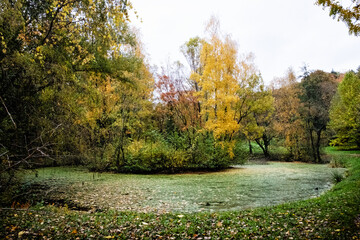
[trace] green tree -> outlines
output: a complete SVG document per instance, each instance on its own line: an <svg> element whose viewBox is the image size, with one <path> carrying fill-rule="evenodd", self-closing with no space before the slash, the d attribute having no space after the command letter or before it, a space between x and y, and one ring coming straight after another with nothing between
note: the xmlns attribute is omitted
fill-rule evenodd
<svg viewBox="0 0 360 240"><path fill-rule="evenodd" d="M254 63L254 57L252 54L248 54L240 63L239 86L237 93L239 100L236 105L235 110L236 108L235 118L239 127L239 132L244 134L249 143L249 149L252 154L251 141L255 141L263 151L264 155L268 158L269 154L268 147L273 136L271 128L272 124L271 117L274 111L273 106L273 98L271 95L271 91L264 86L263 80Z"/></svg>
<svg viewBox="0 0 360 240"><path fill-rule="evenodd" d="M331 143L335 145L351 144L355 144L360 148L360 75L353 72L348 72L338 87L337 92L332 102L330 110L330 127L336 132L336 137Z"/></svg>
<svg viewBox="0 0 360 240"><path fill-rule="evenodd" d="M90 1L73 0L27 1L21 0L11 1L5 0L0 3L1 7L0 16L0 36L1 40L0 61L1 68L0 81L0 95L1 99L0 112L1 173L8 172L22 165L31 166L34 161L41 163L45 159L61 152L78 153L85 140L81 137L89 131L78 126L79 117L92 105L91 101L85 109L83 101L90 98L92 92L90 86L101 88L107 81L116 82L130 82L127 72L134 72L137 67L141 65L141 60L134 60L135 35L130 32L127 24L128 20L128 11L131 7L130 2L106 0Z"/></svg>
<svg viewBox="0 0 360 240"><path fill-rule="evenodd" d="M257 97L255 101L258 107L254 110L253 114L256 125L258 129L258 136L254 136L255 141L262 150L265 157L270 157L269 148L271 142L275 135L274 128L274 123L273 119L274 115L274 99L270 90L268 89L262 89L257 92Z"/></svg>
<svg viewBox="0 0 360 240"><path fill-rule="evenodd" d="M300 86L301 88L300 99L303 105L301 111L301 115L304 122L308 140L309 151L309 155L312 161L317 162L322 162L320 150L322 137L329 121L329 112L331 101L336 91L337 86L335 75L318 70L310 73L305 73L301 81Z"/></svg>
<svg viewBox="0 0 360 240"><path fill-rule="evenodd" d="M340 2L336 0L316 0L316 4L324 7L325 8L329 8L329 15L333 17L333 18L337 18L338 21L342 21L345 22L349 29L349 33L356 35L354 36L359 36L360 32L360 3L358 0L354 0L348 1L345 3Z"/></svg>

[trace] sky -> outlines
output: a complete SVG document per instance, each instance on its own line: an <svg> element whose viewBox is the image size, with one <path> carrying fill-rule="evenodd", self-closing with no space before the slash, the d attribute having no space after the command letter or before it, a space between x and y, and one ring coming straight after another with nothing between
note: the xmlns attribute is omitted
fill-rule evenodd
<svg viewBox="0 0 360 240"><path fill-rule="evenodd" d="M360 37L350 36L345 23L336 21L328 15L328 11L314 4L315 0L231 0L184 0L180 1L166 0L131 0L139 18L132 16L132 25L139 29L141 37L149 63L160 68L170 62L179 61L186 65L186 60L180 51L180 47L191 38L196 36L203 37L206 23L213 14L220 20L221 31L229 35L238 43L239 54L253 53L255 57L255 63L262 75L265 83L269 84L274 78L284 76L288 68L292 67L299 77L302 67L305 63L311 70L317 70L345 72L349 70L356 70L360 65Z"/></svg>

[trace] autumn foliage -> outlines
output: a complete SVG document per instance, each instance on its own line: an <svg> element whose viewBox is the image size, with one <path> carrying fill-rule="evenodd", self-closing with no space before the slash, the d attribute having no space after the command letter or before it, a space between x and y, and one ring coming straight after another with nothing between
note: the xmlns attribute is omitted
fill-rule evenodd
<svg viewBox="0 0 360 240"><path fill-rule="evenodd" d="M177 61L153 73L144 53L141 40L135 30L131 30L128 15L132 8L131 3L127 1L102 0L98 1L42 1L38 2L8 1L1 2L0 23L1 52L0 125L1 173L6 181L12 181L18 169L53 165L82 164L95 171L138 172L173 172L202 169L220 169L236 163L243 163L255 143L267 159L273 157L272 147L285 147L287 159L322 162L321 146L328 144L329 140L334 144L358 143L356 96L349 89L357 75L347 74L335 97L339 76L321 71L306 71L299 80L292 71L275 81L272 87L265 86L260 72L255 65L253 53L241 54L236 43L229 34L224 34L217 19L212 17L207 25L205 38L193 37L180 48L188 63L188 68ZM331 118L331 128L327 127Z"/></svg>

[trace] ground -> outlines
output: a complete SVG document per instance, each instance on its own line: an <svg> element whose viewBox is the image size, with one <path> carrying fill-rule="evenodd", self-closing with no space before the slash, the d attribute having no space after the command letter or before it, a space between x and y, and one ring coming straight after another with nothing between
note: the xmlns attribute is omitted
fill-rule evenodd
<svg viewBox="0 0 360 240"><path fill-rule="evenodd" d="M297 201L269 207L263 207L245 210L191 213L173 212L163 214L159 212L143 213L132 211L107 210L103 211L79 211L73 210L65 205L61 207L40 203L27 209L2 209L0 213L0 223L1 229L0 238L29 238L82 239L86 238L153 239L226 239L254 239L258 238L277 239L314 239L318 238L331 239L359 239L360 235L360 161L359 157L350 152L332 152L333 156L343 159L349 169L346 178L321 196L306 200Z"/></svg>

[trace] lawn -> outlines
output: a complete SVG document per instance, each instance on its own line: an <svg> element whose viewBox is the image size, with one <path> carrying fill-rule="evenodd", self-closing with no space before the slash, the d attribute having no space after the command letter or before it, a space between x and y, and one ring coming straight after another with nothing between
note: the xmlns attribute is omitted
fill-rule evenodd
<svg viewBox="0 0 360 240"><path fill-rule="evenodd" d="M76 169L78 174L70 174L71 171L62 171L62 179L49 169L40 170L37 178L39 183L46 179L54 181L48 184L54 189L42 187L40 191L48 191L49 196L56 192L79 200L78 204L58 206L58 201L53 204L40 203L26 210L4 209L0 212L2 229L0 237L21 238L96 238L181 239L187 238L200 239L236 238L305 239L323 238L328 239L358 239L360 235L360 165L359 152L342 152L331 149L331 154L342 159L348 169L346 178L328 191L318 196L320 192L328 188L329 175L326 174L324 186L317 183L314 189L316 179L320 180L319 173L328 172L325 165L288 164L297 167L284 169L284 163L273 163L269 165L266 172L262 172L263 167L249 165L242 168L229 170L225 175L233 177L224 178L224 172L199 174L162 175L158 176L142 175L133 175L134 184L140 188L136 190L129 188L130 182L124 181L123 187L117 187L119 175L95 174ZM246 188L245 178L254 183L259 176L270 176L267 183L262 182L253 195L255 199L262 199L261 194L268 195L268 189L278 185L291 199L283 199L280 190L267 197L271 200L261 206L271 205L290 200L291 202L278 205L241 210L231 210L259 206L256 200L246 199L252 204L243 206L239 205L233 206L233 202L243 202L228 199L231 192L240 197L242 187ZM133 201L137 200L138 206L130 211L120 211L125 203L117 203L120 192L125 198L134 195ZM312 172L317 178L306 178L303 182L299 181L305 172ZM83 194L77 195L79 188L88 188L85 192L93 192L93 198ZM291 194L297 188L306 195L292 198ZM117 192L98 202L104 192ZM215 196L200 190L213 188ZM152 211L162 205L168 205L161 211ZM71 208L80 206L85 206L82 212ZM163 187L174 182L174 188ZM95 209L85 204L94 202ZM155 196L163 196L163 203ZM307 200L291 201L316 196ZM97 186L104 186L104 181L109 184L106 188ZM73 191L73 195L67 195L68 191ZM285 186L293 181L298 183ZM276 180L275 175L283 175ZM183 198L191 194L193 198ZM125 179L130 176L120 175ZM71 186L67 190L63 186ZM146 199L152 195L154 199ZM188 201L181 205L184 199ZM244 171L240 175L237 171ZM106 206L107 201L112 204ZM174 189L178 189L175 194Z"/></svg>

